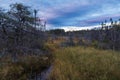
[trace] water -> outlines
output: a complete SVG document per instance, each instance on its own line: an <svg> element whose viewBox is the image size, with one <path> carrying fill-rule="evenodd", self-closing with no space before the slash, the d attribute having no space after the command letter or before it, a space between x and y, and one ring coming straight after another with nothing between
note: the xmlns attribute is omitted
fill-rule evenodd
<svg viewBox="0 0 120 80"><path fill-rule="evenodd" d="M47 80L48 77L53 67L54 66L51 66L39 74L36 75L34 79L29 79L32 80Z"/></svg>

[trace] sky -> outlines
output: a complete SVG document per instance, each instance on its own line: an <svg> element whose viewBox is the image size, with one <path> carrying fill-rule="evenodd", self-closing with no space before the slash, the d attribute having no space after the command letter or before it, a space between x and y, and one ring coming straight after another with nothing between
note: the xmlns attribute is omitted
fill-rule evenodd
<svg viewBox="0 0 120 80"><path fill-rule="evenodd" d="M109 23L109 19L112 18L114 19L112 20L118 20L120 17L120 0L0 0L0 7L2 7L6 9L8 9L9 5L12 3L22 3L26 5L30 6L34 9L37 9L39 11L37 16L41 18L46 21L47 21L47 28L50 29L63 28L61 29L72 30L70 29L75 30L93 28L93 26L97 26L101 24L100 23L105 21L106 19Z"/></svg>

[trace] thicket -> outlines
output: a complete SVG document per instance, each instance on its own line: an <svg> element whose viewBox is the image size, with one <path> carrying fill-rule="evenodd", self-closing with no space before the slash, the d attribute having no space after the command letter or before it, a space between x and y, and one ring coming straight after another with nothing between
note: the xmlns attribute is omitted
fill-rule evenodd
<svg viewBox="0 0 120 80"><path fill-rule="evenodd" d="M46 47L45 44L47 41L47 35L45 31L41 29L38 28L41 27L45 27L45 22L44 25L40 24L37 23L37 10L34 10L28 6L18 3L14 3L16 4L11 4L9 10L0 9L0 80L26 80L30 78L34 73L39 73L43 70L50 66L50 65L52 61L52 55L49 51L49 48Z"/></svg>

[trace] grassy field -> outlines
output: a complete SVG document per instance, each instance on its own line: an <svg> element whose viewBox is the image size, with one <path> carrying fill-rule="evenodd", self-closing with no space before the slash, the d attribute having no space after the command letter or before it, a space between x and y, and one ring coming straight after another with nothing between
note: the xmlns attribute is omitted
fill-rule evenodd
<svg viewBox="0 0 120 80"><path fill-rule="evenodd" d="M54 50L55 60L53 64L53 69L49 77L49 80L120 80L120 52L116 52L108 50L99 50L92 48L76 47L69 47L65 48L61 48Z"/></svg>
<svg viewBox="0 0 120 80"><path fill-rule="evenodd" d="M19 57L19 61L17 62L12 62L10 58L9 57L1 58L0 61L0 80L28 80L28 78L34 78L35 75L33 76L30 75L37 74L38 74L44 70L51 65L51 60L53 60L48 58L52 58L48 55L39 56L31 55L33 56L28 55L30 56Z"/></svg>

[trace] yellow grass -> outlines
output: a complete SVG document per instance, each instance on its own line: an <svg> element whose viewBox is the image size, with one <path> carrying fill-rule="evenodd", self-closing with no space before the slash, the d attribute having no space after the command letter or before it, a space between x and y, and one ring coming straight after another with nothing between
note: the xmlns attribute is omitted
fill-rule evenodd
<svg viewBox="0 0 120 80"><path fill-rule="evenodd" d="M63 48L55 50L54 54L55 56L55 60L53 66L54 66L52 71L49 77L49 80L120 80L120 56L119 52L115 52L106 50L99 50L92 48L76 47L69 47L67 48Z"/></svg>

